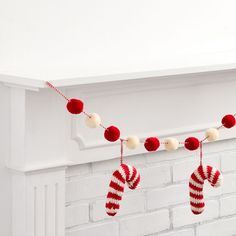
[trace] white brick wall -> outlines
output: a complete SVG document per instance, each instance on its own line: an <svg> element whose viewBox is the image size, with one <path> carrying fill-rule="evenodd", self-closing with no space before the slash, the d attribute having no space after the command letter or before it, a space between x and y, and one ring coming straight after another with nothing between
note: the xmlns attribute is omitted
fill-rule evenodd
<svg viewBox="0 0 236 236"><path fill-rule="evenodd" d="M186 229L175 231L170 231L172 232L157 234L160 236L192 236L196 235L194 233L194 229L192 228L190 229Z"/></svg>
<svg viewBox="0 0 236 236"><path fill-rule="evenodd" d="M203 215L196 216L191 213L189 203L188 180L190 175L198 165L199 159L196 153L188 152L183 149L170 153L160 152L142 155L137 155L125 158L126 162L137 167L141 174L141 185L137 190L133 191L126 188L119 212L115 218L108 217L105 212L105 196L107 193L109 183L112 172L119 166L119 159L75 166L68 168L67 173L66 196L66 228L67 236L91 236L95 235L124 236L152 236L156 235L161 236L229 236L236 235L236 139L204 145L204 162L214 166L222 170L224 177L224 182L222 187L214 189L207 182L204 189L206 206Z"/></svg>
<svg viewBox="0 0 236 236"><path fill-rule="evenodd" d="M189 204L181 206L175 207L173 209L173 224L174 228L196 223L214 219L219 217L219 204L217 200L212 200L210 201L205 201L206 204L204 212L200 215L196 215L192 214L189 208Z"/></svg>
<svg viewBox="0 0 236 236"><path fill-rule="evenodd" d="M82 203L84 204L74 205L67 205L66 210L66 227L72 227L77 225L84 224L89 222L89 204L87 203Z"/></svg>
<svg viewBox="0 0 236 236"><path fill-rule="evenodd" d="M136 193L132 194L131 193L124 195L124 196L122 200L122 206L119 212L120 217L122 215L136 214L135 213L145 212L145 194L143 193ZM109 218L109 217L104 210L105 203L106 199L104 197L100 200L96 200L93 204L92 202L92 212L91 216L93 221L96 221L104 219Z"/></svg>
<svg viewBox="0 0 236 236"><path fill-rule="evenodd" d="M169 228L170 226L169 212L166 208L165 210L158 211L144 214L127 217L124 218L120 220L120 235L123 236L127 236L127 235L131 236L142 235L146 235L165 230Z"/></svg>
<svg viewBox="0 0 236 236"><path fill-rule="evenodd" d="M101 236L99 235L106 236L118 236L119 234L119 224L116 222L110 222L108 223L91 224L84 226L82 226L78 228L71 230L66 233L66 236Z"/></svg>
<svg viewBox="0 0 236 236"><path fill-rule="evenodd" d="M236 234L236 217L231 217L227 218L218 220L212 222L197 226L196 236L205 236L209 235L220 236L232 236Z"/></svg>

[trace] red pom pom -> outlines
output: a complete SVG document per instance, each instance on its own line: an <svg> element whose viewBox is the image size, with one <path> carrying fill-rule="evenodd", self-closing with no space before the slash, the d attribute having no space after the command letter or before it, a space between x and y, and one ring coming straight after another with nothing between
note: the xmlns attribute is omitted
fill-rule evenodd
<svg viewBox="0 0 236 236"><path fill-rule="evenodd" d="M232 128L236 123L235 117L233 115L229 114L227 115L225 115L222 120L222 125L227 128Z"/></svg>
<svg viewBox="0 0 236 236"><path fill-rule="evenodd" d="M146 150L152 152L150 151L155 151L159 148L160 144L159 140L155 137L150 137L146 139L144 145L146 149Z"/></svg>
<svg viewBox="0 0 236 236"><path fill-rule="evenodd" d="M67 104L67 109L70 113L75 114L79 114L83 111L83 107L84 105L82 101L77 99L70 99Z"/></svg>
<svg viewBox="0 0 236 236"><path fill-rule="evenodd" d="M200 144L199 140L197 138L193 137L190 137L186 139L185 142L185 148L192 151L198 149Z"/></svg>
<svg viewBox="0 0 236 236"><path fill-rule="evenodd" d="M118 128L114 126L111 126L107 128L106 129L104 133L105 140L106 138L108 141L113 142L117 141L120 137L120 132Z"/></svg>

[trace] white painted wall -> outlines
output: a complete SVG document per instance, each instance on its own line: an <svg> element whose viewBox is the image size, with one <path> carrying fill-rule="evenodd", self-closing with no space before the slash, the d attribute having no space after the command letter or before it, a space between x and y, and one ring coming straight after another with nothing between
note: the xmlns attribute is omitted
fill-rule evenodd
<svg viewBox="0 0 236 236"><path fill-rule="evenodd" d="M0 84L0 235L9 236L11 235L11 178L9 169L7 169L5 165L5 161L8 157L10 153L9 140L10 130L9 115L10 117L9 110L10 98L9 89Z"/></svg>
<svg viewBox="0 0 236 236"><path fill-rule="evenodd" d="M122 0L118 1L112 0L90 0L86 1L80 0L43 0L39 1L33 0L9 0L0 2L0 72L40 78L54 78L75 77L87 75L109 74L134 71L156 70L166 65L178 63L182 60L187 64L202 54L213 53L235 50L236 30L235 24L236 20L235 10L236 4L235 0L175 0ZM227 56L223 59L228 61ZM201 56L204 61L205 56Z"/></svg>

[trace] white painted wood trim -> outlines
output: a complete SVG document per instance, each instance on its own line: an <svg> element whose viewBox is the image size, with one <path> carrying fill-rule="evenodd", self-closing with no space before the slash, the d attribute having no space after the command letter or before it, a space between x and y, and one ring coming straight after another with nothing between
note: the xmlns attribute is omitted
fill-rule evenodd
<svg viewBox="0 0 236 236"><path fill-rule="evenodd" d="M13 165L18 168L22 168L24 166L25 162L25 134L26 112L25 108L26 98L26 92L24 88L19 88L13 87L10 91L11 95L11 99L10 103L11 111L10 115L11 125L11 130L10 128L11 133L10 138L11 138L10 142L11 146L11 156L7 162L9 166Z"/></svg>
<svg viewBox="0 0 236 236"><path fill-rule="evenodd" d="M60 87L77 86L75 85L91 84L105 82L112 82L119 81L134 80L148 78L157 78L167 76L180 75L209 72L215 71L232 70L236 68L236 63L231 63L233 64L211 65L198 66L188 67L184 67L165 69L156 70L152 71L138 72L134 72L119 74L112 74L96 76L83 77L73 78L69 78L57 80L49 80L56 86Z"/></svg>
<svg viewBox="0 0 236 236"><path fill-rule="evenodd" d="M38 171L33 173L27 174L20 172L13 172L13 193L12 222L13 236L65 236L65 219L64 221L65 213L65 168L59 168L48 171Z"/></svg>
<svg viewBox="0 0 236 236"><path fill-rule="evenodd" d="M34 77L30 78L18 75L4 74L0 74L0 82L2 82L8 86L20 86L30 90L36 90L40 88L45 88L49 87L44 82L48 80L58 87L68 87L82 85L91 84L120 81L135 80L147 78L159 78L167 76L180 75L209 72L214 72L232 70L236 70L236 64L234 59L232 63L226 63L221 61L214 63L208 61L203 63L195 62L189 65L188 61L185 63L162 67L157 66L158 70L136 71L127 72L123 73L105 74L93 75L79 75L78 77L70 78L58 78L60 79L43 78L39 79ZM224 58L224 54L220 56ZM217 57L221 57L217 54ZM212 59L214 56L212 54Z"/></svg>

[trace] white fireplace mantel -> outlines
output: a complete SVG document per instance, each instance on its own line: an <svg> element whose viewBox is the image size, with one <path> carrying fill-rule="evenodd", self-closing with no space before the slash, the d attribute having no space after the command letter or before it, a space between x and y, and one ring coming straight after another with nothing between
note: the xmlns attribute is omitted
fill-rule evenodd
<svg viewBox="0 0 236 236"><path fill-rule="evenodd" d="M183 66L155 71L93 76L82 78L50 80L54 85L59 87L67 96L81 98L85 103L85 111L90 112L96 112L100 114L106 127L112 124L119 126L123 137L132 134L138 135L142 140L149 136L154 135L163 138L170 136L176 136L182 139L191 134L201 137L202 133L207 127L216 126L220 122L215 117L220 117L224 114L234 112L232 99L235 95L235 84L236 64L213 64L209 63L200 65L195 59L195 65L192 61L191 66ZM46 86L45 80L33 79L1 74L0 79L10 89L11 97L11 138L12 152L7 164L10 168L22 171L26 171L98 161L116 158L119 154L119 143L110 143L103 139L103 129L89 129L84 125L83 116L71 116L65 109L66 101ZM145 149L142 147L132 152L125 150L127 155L145 153ZM221 139L234 137L235 133L222 131Z"/></svg>
<svg viewBox="0 0 236 236"><path fill-rule="evenodd" d="M72 75L66 70L60 70L61 75L58 76L55 69L51 69L40 71L32 71L29 75L25 72L19 71L5 72L0 70L0 81L7 84L9 83L13 85L21 86L27 89L34 90L46 87L45 81L51 81L56 87L65 87L91 84L96 83L121 81L132 80L137 80L147 78L163 79L163 77L168 76L199 73L229 70L236 68L236 50L229 50L227 51L223 51L211 53L192 54L166 60L159 61L159 59L155 65L150 66L146 66L142 68L135 66L136 70L128 70L124 68L119 70L114 70L107 68L105 70L97 71L92 69L88 72L82 72L79 67L73 68L71 70ZM58 68L58 65L54 66Z"/></svg>
<svg viewBox="0 0 236 236"><path fill-rule="evenodd" d="M90 129L85 126L82 115L72 116L65 109L66 101L52 90L47 87L45 83L46 78L42 79L25 78L20 76L0 74L0 80L6 87L10 94L10 101L6 101L10 107L10 142L11 152L5 162L12 174L13 204L13 236L20 236L46 235L55 236L64 236L65 174L66 167L73 165L112 159L119 156L119 143L110 143L103 139L103 129ZM181 65L171 68L162 68L156 71L152 71L92 76L68 79L56 79L50 80L54 85L59 87L69 98L80 98L85 102L85 111L100 113L105 127L114 124L120 128L122 137L132 134L139 136L143 140L149 136L157 136L162 139L166 137L173 136L183 140L190 135L202 137L206 128L219 125L221 117L225 114L236 112L235 104L236 94L236 63L206 63L202 65L195 63L185 66ZM236 129L231 130L222 130L220 140L236 138ZM124 150L126 155L147 153L142 145L135 151Z"/></svg>

